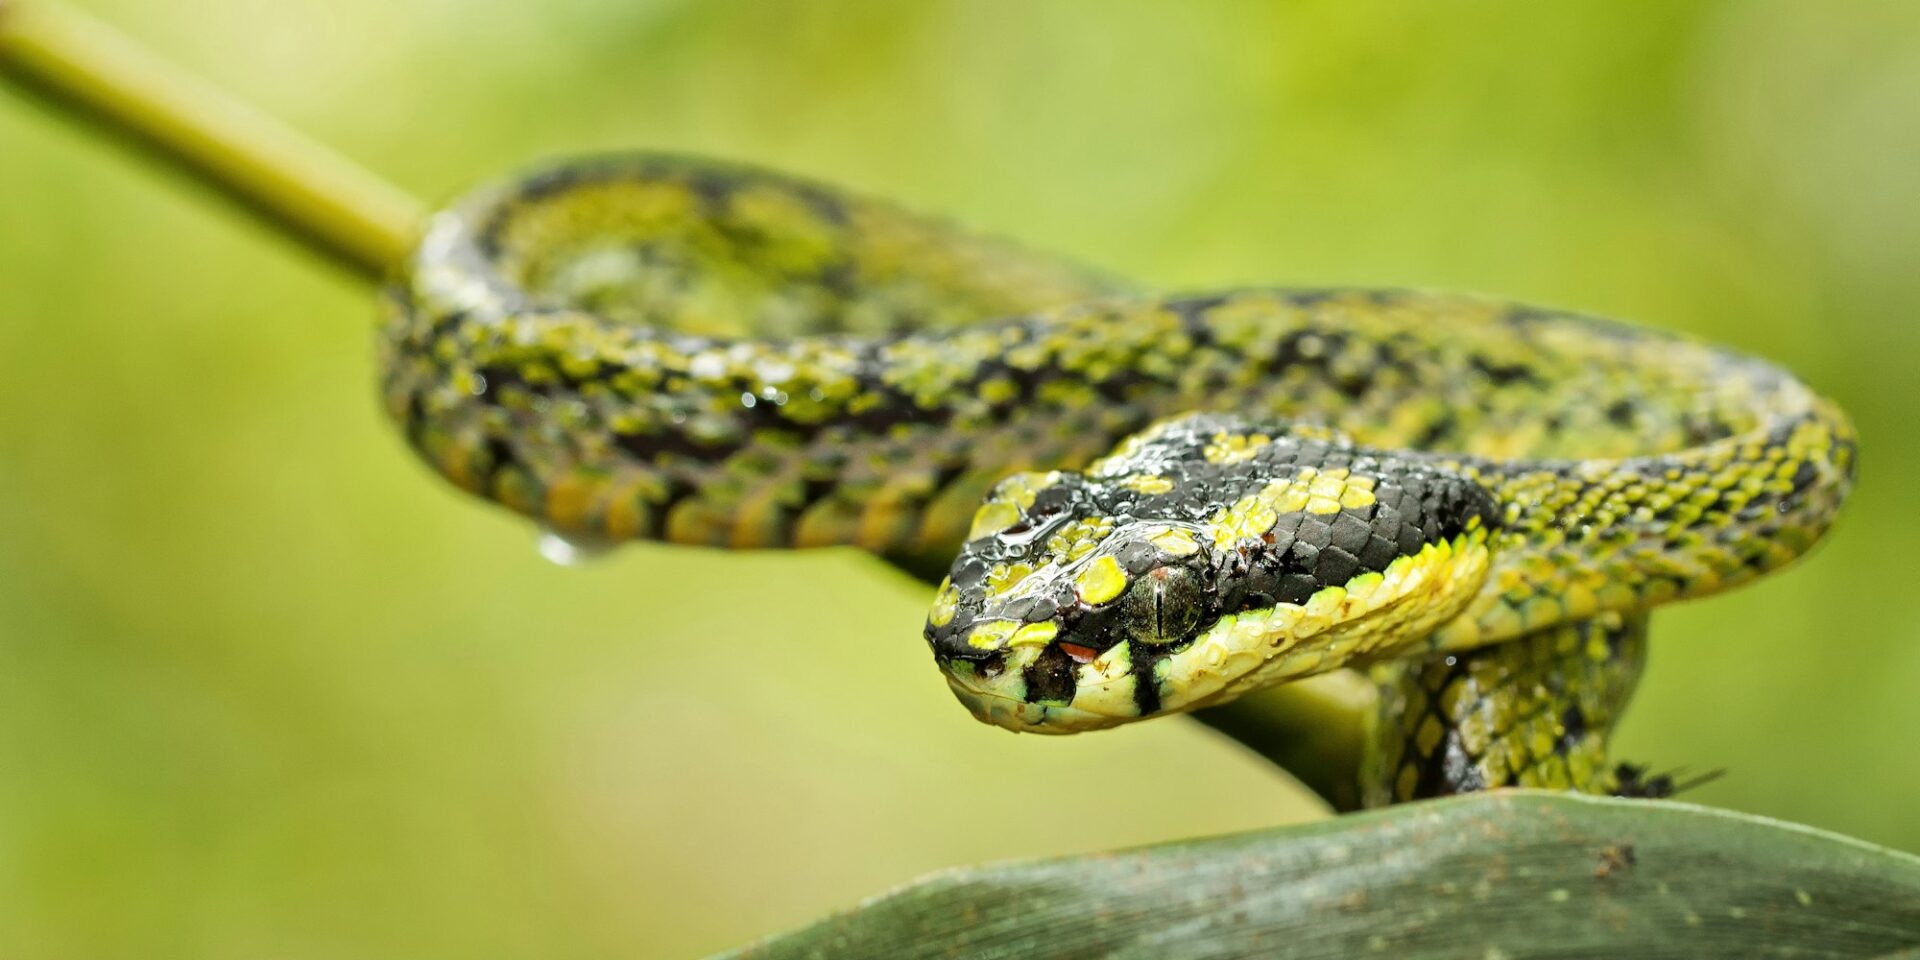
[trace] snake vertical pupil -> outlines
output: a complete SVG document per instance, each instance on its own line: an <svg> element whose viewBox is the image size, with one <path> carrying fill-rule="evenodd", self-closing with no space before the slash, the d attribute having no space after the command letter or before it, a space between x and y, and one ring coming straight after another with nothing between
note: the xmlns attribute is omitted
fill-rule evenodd
<svg viewBox="0 0 1920 960"><path fill-rule="evenodd" d="M1202 594L1197 576L1188 568L1180 566L1155 568L1136 578L1121 602L1122 626L1130 638L1146 644L1161 645L1177 643L1188 638L1201 619Z"/></svg>

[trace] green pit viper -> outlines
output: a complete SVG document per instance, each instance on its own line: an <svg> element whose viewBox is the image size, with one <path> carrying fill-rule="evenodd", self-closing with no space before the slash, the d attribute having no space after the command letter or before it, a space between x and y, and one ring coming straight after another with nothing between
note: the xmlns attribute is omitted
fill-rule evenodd
<svg viewBox="0 0 1920 960"><path fill-rule="evenodd" d="M431 218L417 251L387 291L383 339L384 401L420 455L450 481L581 541L657 540L733 548L858 546L939 583L923 636L951 688L978 719L1016 731L1065 734L1217 705L1262 688L1343 668L1362 668L1380 689L1358 791L1369 805L1512 784L1613 792L1643 789L1606 762L1607 738L1641 669L1648 608L1741 584L1794 560L1825 532L1852 482L1856 439L1840 410L1780 368L1727 350L1587 316L1468 296L1390 289L1242 289L1164 296L825 185L714 161L644 154L574 161L480 190Z"/></svg>

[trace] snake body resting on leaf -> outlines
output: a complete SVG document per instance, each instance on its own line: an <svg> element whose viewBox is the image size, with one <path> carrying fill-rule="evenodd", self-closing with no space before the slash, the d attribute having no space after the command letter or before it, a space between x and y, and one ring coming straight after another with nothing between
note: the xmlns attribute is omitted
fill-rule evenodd
<svg viewBox="0 0 1920 960"><path fill-rule="evenodd" d="M1214 705L1266 686L1344 667L1366 667L1382 688L1362 789L1370 804L1515 783L1608 792L1622 786L1605 760L1606 738L1640 668L1647 608L1740 584L1795 559L1826 530L1850 484L1856 447L1850 425L1832 404L1777 367L1689 340L1579 315L1466 296L1373 289L1250 289L1181 296L1136 292L1074 267L823 186L711 161L637 154L576 162L479 191L434 218L410 266L390 289L384 360L386 402L420 453L451 481L579 539L650 539L738 548L856 545L941 582L924 635L955 693L981 719L1016 731L1071 732Z"/></svg>

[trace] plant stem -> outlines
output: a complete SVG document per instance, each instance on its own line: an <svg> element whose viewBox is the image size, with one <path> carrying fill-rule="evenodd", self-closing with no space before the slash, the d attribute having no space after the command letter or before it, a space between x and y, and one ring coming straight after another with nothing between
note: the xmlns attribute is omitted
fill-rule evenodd
<svg viewBox="0 0 1920 960"><path fill-rule="evenodd" d="M0 0L0 71L55 102L92 116L101 126L146 147L319 252L339 260L368 279L378 280L408 252L424 213L419 201L350 161L147 52L106 25L61 4L39 0Z"/></svg>
<svg viewBox="0 0 1920 960"><path fill-rule="evenodd" d="M1345 670L1294 681L1251 693L1226 704L1194 712L1191 716L1291 774L1295 779L1325 800L1337 813L1360 809L1361 766L1368 719L1376 708L1376 688L1353 670Z"/></svg>

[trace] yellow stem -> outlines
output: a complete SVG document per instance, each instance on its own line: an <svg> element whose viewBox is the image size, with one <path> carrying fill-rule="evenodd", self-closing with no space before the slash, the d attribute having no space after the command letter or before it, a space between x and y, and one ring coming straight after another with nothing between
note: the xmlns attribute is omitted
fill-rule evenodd
<svg viewBox="0 0 1920 960"><path fill-rule="evenodd" d="M295 238L376 281L411 249L424 211L418 200L323 146L152 55L99 21L58 3L35 0L0 0L0 72L65 106L76 107L115 132L127 135L239 202Z"/></svg>

